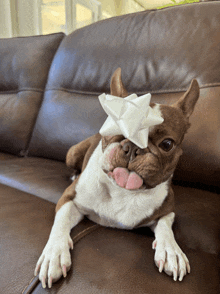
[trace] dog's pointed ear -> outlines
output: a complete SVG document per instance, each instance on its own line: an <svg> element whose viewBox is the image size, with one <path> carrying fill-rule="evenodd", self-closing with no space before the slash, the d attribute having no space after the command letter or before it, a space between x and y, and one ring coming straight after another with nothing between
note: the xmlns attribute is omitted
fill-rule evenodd
<svg viewBox="0 0 220 294"><path fill-rule="evenodd" d="M187 91L184 95L184 96L180 98L177 102L172 105L175 107L177 107L181 109L183 113L186 118L189 118L193 111L196 103L198 100L200 92L199 85L196 79L193 79L188 90Z"/></svg>
<svg viewBox="0 0 220 294"><path fill-rule="evenodd" d="M110 87L110 91L111 95L112 95L125 98L124 97L128 96L128 93L124 86L122 82L121 75L121 68L117 68L113 74L111 80Z"/></svg>

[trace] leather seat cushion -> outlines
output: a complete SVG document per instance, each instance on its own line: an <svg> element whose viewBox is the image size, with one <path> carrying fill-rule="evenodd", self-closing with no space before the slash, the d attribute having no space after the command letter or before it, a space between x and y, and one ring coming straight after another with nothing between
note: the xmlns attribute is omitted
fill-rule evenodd
<svg viewBox="0 0 220 294"><path fill-rule="evenodd" d="M0 263L2 268L0 277L1 293L7 293L14 294L21 293L33 276L34 265L48 237L53 221L55 208L54 204L29 194L7 186L0 184L0 231L1 235L0 242Z"/></svg>
<svg viewBox="0 0 220 294"><path fill-rule="evenodd" d="M0 155L0 183L13 187L20 190L34 195L48 200L52 202L56 203L61 196L65 189L69 186L71 182L70 178L71 174L64 162L61 162L53 160L40 158L34 157L36 158L21 158L14 156L9 155L4 157Z"/></svg>
<svg viewBox="0 0 220 294"><path fill-rule="evenodd" d="M168 276L164 273L160 274L154 263L154 252L152 248L153 237L147 234L141 234L138 232L120 231L103 228L99 228L75 245L72 258L73 266L66 279L62 279L59 284L53 284L55 293L81 293L85 294L96 293L113 294L111 293L130 294L156 293L177 294L175 293L184 294L217 294L220 280L219 277L219 267L216 255L214 255L182 247L190 260L192 269L191 274L187 275L182 282L175 282ZM33 294L46 293L46 291L42 291L42 287L39 283Z"/></svg>
<svg viewBox="0 0 220 294"><path fill-rule="evenodd" d="M195 202L195 196L199 191L181 187L175 187L177 207L177 217L174 229L177 241L190 260L191 266L191 274L186 276L181 285L165 275L159 273L154 263L154 252L151 247L154 239L152 232L147 228L129 231L106 228L99 226L92 232L77 242L72 253L72 268L66 279L62 278L60 282L53 285L53 290L57 293L68 293L72 292L83 293L145 293L147 289L152 289L153 293L158 293L166 288L166 293L217 294L220 280L218 258L216 253L217 247L212 244L220 241L215 234L219 229L219 201L217 202L217 195L207 192L200 191L201 197L199 201ZM0 245L2 251L8 254L0 254L0 263L6 266L0 278L1 289L5 293L20 293L33 277L33 272L37 261L47 241L53 223L55 204L16 189L0 184L0 230L1 234ZM71 234L72 238L93 225L93 223L85 220L74 229ZM38 281L32 293L45 293L48 291L43 289Z"/></svg>

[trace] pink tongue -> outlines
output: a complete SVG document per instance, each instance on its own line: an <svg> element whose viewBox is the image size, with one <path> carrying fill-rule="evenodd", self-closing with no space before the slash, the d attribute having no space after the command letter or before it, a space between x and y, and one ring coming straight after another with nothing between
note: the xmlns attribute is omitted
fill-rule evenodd
<svg viewBox="0 0 220 294"><path fill-rule="evenodd" d="M142 186L143 182L143 181L140 176L139 176L134 172L129 173L129 172L127 169L118 167L119 168L115 168L113 172L113 177L119 186L129 190L138 189Z"/></svg>

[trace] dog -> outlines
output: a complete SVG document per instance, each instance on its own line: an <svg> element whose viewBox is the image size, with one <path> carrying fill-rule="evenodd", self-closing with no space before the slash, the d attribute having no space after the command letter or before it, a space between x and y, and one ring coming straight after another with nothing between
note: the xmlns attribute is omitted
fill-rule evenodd
<svg viewBox="0 0 220 294"><path fill-rule="evenodd" d="M135 228L147 226L151 228L155 235L155 239L151 247L155 250L154 261L160 272L164 271L167 275L172 275L174 280L182 281L185 275L191 271L189 261L176 242L172 229L172 225L175 217L174 208L174 195L171 185L172 177L179 159L182 153L181 144L186 133L190 126L189 118L193 111L199 96L199 83L194 79L185 94L174 105L150 104L154 111L163 118L163 123L150 128L147 148L141 149L122 135L108 136L95 135L71 147L67 154L66 160L67 166L73 168L77 174L72 183L64 192L57 204L54 223L47 243L36 265L34 276L38 275L44 289L47 283L49 289L63 274L65 278L71 266L71 260L70 249L73 249L73 242L70 236L71 229L79 223L85 215L91 220L103 226L130 230ZM114 73L111 79L110 87L112 95L124 98L128 95L121 78L121 70L119 67Z"/></svg>

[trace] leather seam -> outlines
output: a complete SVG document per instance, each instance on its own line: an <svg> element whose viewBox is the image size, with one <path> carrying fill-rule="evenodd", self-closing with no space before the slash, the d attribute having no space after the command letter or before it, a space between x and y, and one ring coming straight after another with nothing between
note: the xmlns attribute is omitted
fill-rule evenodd
<svg viewBox="0 0 220 294"><path fill-rule="evenodd" d="M4 91L0 91L0 95L14 94L18 94L18 93L27 91L36 92L44 93L44 89L32 88L20 88L22 89L14 90Z"/></svg>
<svg viewBox="0 0 220 294"><path fill-rule="evenodd" d="M34 276L29 282L27 286L26 285L22 292L22 294L26 294L31 293L30 291L34 289L39 281L38 275L37 277ZM29 285L30 287L32 288L28 289ZM27 290L28 292L25 291ZM33 281L33 285L32 283Z"/></svg>
<svg viewBox="0 0 220 294"><path fill-rule="evenodd" d="M103 92L93 92L76 90L72 89L60 88L49 88L45 90L45 92L54 91L66 92L71 93L79 94L84 95L101 95L99 94ZM137 92L137 94L143 94L149 92L153 94L160 94L173 93L184 92L189 88L177 88L177 89L159 90L147 91L149 90ZM220 86L220 82L218 83L211 83L199 85L200 89L203 89L213 87L218 87Z"/></svg>
<svg viewBox="0 0 220 294"><path fill-rule="evenodd" d="M99 227L101 226L97 224L96 224L92 226L87 228L80 232L74 237L73 238L73 243L76 243L81 240L81 239L89 234L95 230Z"/></svg>

